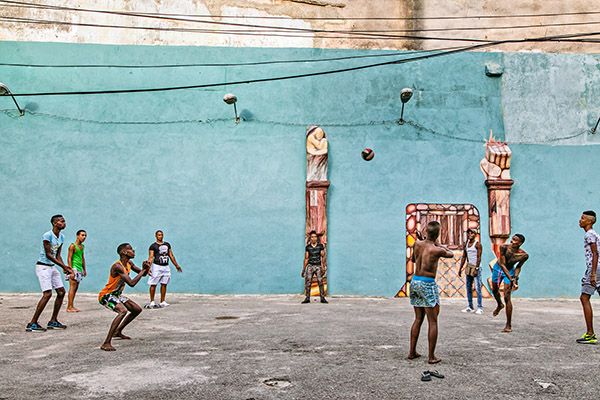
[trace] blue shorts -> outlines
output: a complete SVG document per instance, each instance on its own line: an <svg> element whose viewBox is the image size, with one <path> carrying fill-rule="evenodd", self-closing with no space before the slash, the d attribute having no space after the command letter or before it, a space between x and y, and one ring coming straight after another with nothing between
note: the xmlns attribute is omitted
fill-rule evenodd
<svg viewBox="0 0 600 400"><path fill-rule="evenodd" d="M511 282L502 269L498 264L499 263L495 263L492 270L492 282L493 282L499 285L500 285L502 279L505 284L510 284ZM514 267L511 269L509 269L509 272L512 278L515 274L515 269Z"/></svg>
<svg viewBox="0 0 600 400"><path fill-rule="evenodd" d="M415 275L412 278L409 291L410 291L410 297L411 305L415 307L435 307L435 305L440 303L439 296L439 292L436 284L433 278L422 277Z"/></svg>

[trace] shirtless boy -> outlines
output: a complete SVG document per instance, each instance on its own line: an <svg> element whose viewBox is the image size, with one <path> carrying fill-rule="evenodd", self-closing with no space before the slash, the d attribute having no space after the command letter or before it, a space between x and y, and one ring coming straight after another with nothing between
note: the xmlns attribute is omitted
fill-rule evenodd
<svg viewBox="0 0 600 400"><path fill-rule="evenodd" d="M413 251L413 261L415 265L415 273L412 278L410 289L410 298L415 314L415 320L411 327L409 359L414 359L422 356L416 352L416 348L421 326L426 315L428 321L429 363L434 364L442 361L434 355L438 334L438 328L437 321L439 313L439 292L435 280L439 258L449 258L454 256L453 252L437 243L440 230L440 223L433 221L426 226L426 240L416 240Z"/></svg>
<svg viewBox="0 0 600 400"><path fill-rule="evenodd" d="M118 246L117 251L121 259L114 263L110 269L109 280L106 286L99 294L99 300L100 304L118 314L113 321L110 327L108 335L104 343L100 348L106 351L113 351L117 350L111 344L112 337L118 337L122 339L132 339L121 332L125 327L142 312L142 307L121 294L126 284L132 287L136 285L143 276L147 275L151 265L146 261L143 262L143 269L139 269L131 261L135 256L135 251L129 243L124 243ZM129 273L132 270L138 274L134 279L130 278Z"/></svg>
<svg viewBox="0 0 600 400"><path fill-rule="evenodd" d="M493 267L492 274L492 292L497 302L497 306L492 315L496 317L506 304L506 324L502 332L507 333L512 331L511 321L513 308L511 298L511 291L518 289L518 281L520 272L523 265L530 256L519 247L524 243L525 237L520 234L515 234L511 239L510 243L501 245L500 250L500 256ZM502 281L504 282L504 305L501 300L499 287Z"/></svg>

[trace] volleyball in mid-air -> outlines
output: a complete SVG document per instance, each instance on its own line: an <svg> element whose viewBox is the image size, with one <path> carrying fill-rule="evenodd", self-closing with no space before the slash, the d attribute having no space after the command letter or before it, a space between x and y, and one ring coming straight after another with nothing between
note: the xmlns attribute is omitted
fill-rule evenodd
<svg viewBox="0 0 600 400"><path fill-rule="evenodd" d="M373 150L369 148L365 148L362 152L361 154L362 158L366 161L370 161L371 160L374 158L374 152Z"/></svg>

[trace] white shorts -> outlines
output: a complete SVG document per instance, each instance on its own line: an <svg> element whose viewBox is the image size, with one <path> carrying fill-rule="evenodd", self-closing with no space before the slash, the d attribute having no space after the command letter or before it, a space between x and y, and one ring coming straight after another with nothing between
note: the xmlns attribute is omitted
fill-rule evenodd
<svg viewBox="0 0 600 400"><path fill-rule="evenodd" d="M49 266L38 264L36 264L36 274L39 280L42 292L46 291L61 288L65 287L64 286L59 272L55 266Z"/></svg>
<svg viewBox="0 0 600 400"><path fill-rule="evenodd" d="M151 274L148 280L148 284L154 286L160 283L165 285L170 282L171 273L169 265L164 266L155 264L153 263L151 267Z"/></svg>

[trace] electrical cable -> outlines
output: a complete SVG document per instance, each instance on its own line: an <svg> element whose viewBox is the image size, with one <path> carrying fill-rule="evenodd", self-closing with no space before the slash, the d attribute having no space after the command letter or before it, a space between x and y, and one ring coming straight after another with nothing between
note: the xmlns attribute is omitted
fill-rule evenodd
<svg viewBox="0 0 600 400"><path fill-rule="evenodd" d="M438 32L461 31L503 30L511 29L526 29L537 28L558 27L571 26L594 25L600 24L600 21L587 21L584 22L545 23L524 25L498 26L463 27L445 28L402 29L398 30L359 30L355 31L345 30L323 30L323 32L334 33L397 33L402 32L406 33L415 32ZM253 30L254 33L262 33L286 31L286 27L280 27L277 29L271 29L262 31L258 30ZM135 13L140 15L149 16L160 15L162 14L146 13ZM249 31L235 30L233 31L229 31L229 33L245 33ZM0 0L0 3L4 3L9 2L6 0ZM11 5L7 5L13 7L21 7L23 6ZM53 6L46 9L54 10ZM38 7L26 6L30 8L40 8ZM199 22L203 21L195 21Z"/></svg>
<svg viewBox="0 0 600 400"><path fill-rule="evenodd" d="M406 20L410 21L419 20L452 20L475 19L497 19L520 18L539 18L567 16L600 15L600 11L582 11L580 12L548 13L528 14L483 15L463 16L437 16L415 17L307 17L297 18L302 20L333 21L359 21L363 20L388 21L397 21ZM135 13L145 16L184 17L207 18L232 19L255 19L290 20L290 16L249 16L198 14L163 13L137 12ZM0 3L10 4L15 7L45 9L62 9L77 10L77 8L68 8L59 6L36 3L23 2L19 1L0 0ZM128 13L126 10L121 12Z"/></svg>
<svg viewBox="0 0 600 400"><path fill-rule="evenodd" d="M263 78L229 82L157 88L104 90L94 91L45 92L37 93L13 93L14 97L23 96L31 97L36 96L75 95L114 94L132 93L153 92L194 89L213 87L230 86L253 83L258 83L287 80L317 76L327 75L397 64L412 62L478 49L511 43L538 42L560 39L595 36L600 35L600 32L585 33L538 37L538 38L503 40L489 43L479 44L442 52L409 58L340 69L268 78Z"/></svg>
<svg viewBox="0 0 600 400"><path fill-rule="evenodd" d="M490 40L463 38L437 37L409 35L376 34L347 32L345 36L322 36L309 34L312 32L319 33L333 33L333 31L304 29L295 29L304 35L288 33L273 33L269 34L265 33L246 32L223 30L188 28L173 28L142 26L136 26L104 24L81 23L51 20L44 20L16 17L0 16L0 20L4 20L9 22L45 25L57 25L125 29L158 31L177 32L200 33L211 34L228 34L250 36L291 37L313 39L317 38L330 39L354 39L365 40L369 39L386 40L396 40L401 39L424 40L455 41L476 42L488 43L492 41ZM289 30L293 28L285 28L285 30Z"/></svg>
<svg viewBox="0 0 600 400"><path fill-rule="evenodd" d="M271 26L267 25L247 24L209 20L198 20L187 18L178 18L146 15L132 12L127 12L104 10L98 10L81 8L77 8L57 6L46 6L50 9L71 11L78 12L96 13L113 15L130 16L180 22L189 22L206 24L211 25L220 25L240 27L284 30L289 32L318 33L331 33L326 30L320 29L314 29L290 27ZM17 1L0 0L0 2L6 3L35 5L34 3L16 2ZM374 37L380 37L376 34L360 34L361 36ZM95 26L92 24L84 24L72 23L72 25L81 26ZM112 27L98 24L99 27ZM25 18L19 18L23 20L28 20ZM136 27L131 27L132 29L136 29ZM54 23L59 23L59 20ZM385 37L390 37L386 35Z"/></svg>
<svg viewBox="0 0 600 400"><path fill-rule="evenodd" d="M355 59L387 57L417 54L451 50L461 48L461 46L448 47L427 50L411 51L407 51L392 53L361 55L315 59L279 60L233 63L206 63L176 64L134 65L110 64L36 64L14 63L0 63L0 66L21 67L50 68L117 68L136 69L196 67L226 67L249 66L280 64L310 63L351 60Z"/></svg>
<svg viewBox="0 0 600 400"><path fill-rule="evenodd" d="M153 14L125 11L102 10L48 5L7 0L0 0L0 3L8 4L8 6L24 6L49 10L83 12L108 14L135 17L148 18L180 22L189 22L243 27L260 28L266 28L271 32L283 32L287 31L317 33L342 33L352 35L369 36L373 36L377 37L377 33L372 33L369 31L359 31L337 30L313 29L250 24L246 24L216 21L199 20L187 18L164 17L159 14ZM392 32L416 32L439 31L472 30L509 29L514 29L548 27L552 27L576 25L588 25L599 24L595 21L587 22L558 23L546 24L513 26L493 27L438 28L424 29L398 30ZM97 24L93 25L73 23L69 23L62 21L53 21L52 23L59 24L70 24L78 26L91 26L119 28L126 28L124 26ZM255 34L256 32L247 32L239 31L224 31L219 33L242 34ZM36 20L20 18L24 22L26 21L32 23L35 21L41 22L43 20ZM461 40L476 41L475 39L454 38L453 40ZM395 36L393 37L410 39L413 37ZM451 40L447 38L436 38L436 40ZM414 39L422 39L426 40L428 38L416 37ZM213 33L201 30L204 33ZM129 27L132 29L137 29L137 27ZM44 21L43 23L50 23L49 21ZM383 37L391 37L389 34ZM190 30L183 30L189 33ZM150 29L149 26L144 29Z"/></svg>

